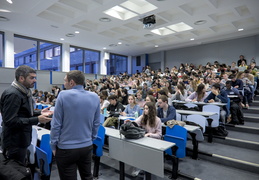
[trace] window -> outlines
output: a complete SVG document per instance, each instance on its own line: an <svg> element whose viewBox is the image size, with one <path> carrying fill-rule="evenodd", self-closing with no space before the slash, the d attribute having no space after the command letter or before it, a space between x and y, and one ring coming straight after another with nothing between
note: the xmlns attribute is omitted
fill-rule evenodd
<svg viewBox="0 0 259 180"><path fill-rule="evenodd" d="M79 70L84 72L85 73L97 74L99 72L97 64L99 64L100 60L100 53L101 52L97 51L86 49L75 47L70 47L70 70Z"/></svg>
<svg viewBox="0 0 259 180"><path fill-rule="evenodd" d="M40 70L61 71L61 57L60 53L61 45L55 43L43 42L41 40L40 45Z"/></svg>
<svg viewBox="0 0 259 180"><path fill-rule="evenodd" d="M3 63L3 57L4 59L3 54L4 54L3 47L4 42L3 41L3 33L0 32L0 67L4 66L2 65Z"/></svg>
<svg viewBox="0 0 259 180"><path fill-rule="evenodd" d="M17 67L21 65L27 65L35 69L44 70L60 71L61 57L61 45L56 43L52 43L40 41L41 40L36 40L32 38L15 35L14 40L15 61L14 63L15 67ZM39 58L40 62L40 66L38 69L38 56Z"/></svg>
<svg viewBox="0 0 259 180"><path fill-rule="evenodd" d="M60 56L61 55L60 51L60 49L61 51L60 46L56 47L54 49L54 56Z"/></svg>
<svg viewBox="0 0 259 180"><path fill-rule="evenodd" d="M112 54L110 54L110 60L108 60L107 69L107 74L112 75L118 75L119 73L123 73L127 71L127 56Z"/></svg>
<svg viewBox="0 0 259 180"><path fill-rule="evenodd" d="M35 69L37 69L37 63L36 58L37 50L37 41L32 39L27 38L18 36L15 35L14 40L14 53L15 51L14 59L15 63L14 61L15 68L21 65L27 65ZM32 58L36 59L33 61Z"/></svg>

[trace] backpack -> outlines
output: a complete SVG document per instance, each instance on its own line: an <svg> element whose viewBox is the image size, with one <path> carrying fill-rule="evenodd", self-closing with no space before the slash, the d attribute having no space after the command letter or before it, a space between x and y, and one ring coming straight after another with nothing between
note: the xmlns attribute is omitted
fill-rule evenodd
<svg viewBox="0 0 259 180"><path fill-rule="evenodd" d="M224 126L221 125L219 126L215 129L213 133L214 135L226 137L228 134L228 132Z"/></svg>
<svg viewBox="0 0 259 180"><path fill-rule="evenodd" d="M126 123L121 125L120 130L120 134L122 134L126 137L124 138L131 139L138 139L144 137L145 133L146 133L145 130L138 126L137 123L129 121L127 122Z"/></svg>

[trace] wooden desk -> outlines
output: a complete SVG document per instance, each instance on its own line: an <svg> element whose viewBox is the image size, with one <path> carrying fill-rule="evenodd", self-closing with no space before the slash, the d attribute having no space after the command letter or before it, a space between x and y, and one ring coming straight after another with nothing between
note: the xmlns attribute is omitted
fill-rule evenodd
<svg viewBox="0 0 259 180"><path fill-rule="evenodd" d="M146 174L146 179L149 179L151 177L150 173L158 176L164 178L164 151L169 148L170 148L176 145L173 143L157 139L146 137L141 138L132 140L124 138L124 136L119 134L119 130L110 128L106 128L106 135L109 136L109 156L114 159L120 161L120 180L124 179L124 163L128 164L134 167L136 167L145 171L149 173ZM178 162L177 160L177 164L174 164L173 167L174 176L177 177Z"/></svg>

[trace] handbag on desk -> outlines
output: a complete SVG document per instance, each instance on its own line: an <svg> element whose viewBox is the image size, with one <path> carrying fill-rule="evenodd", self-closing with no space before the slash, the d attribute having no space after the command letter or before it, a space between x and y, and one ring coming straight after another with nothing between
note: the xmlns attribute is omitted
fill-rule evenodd
<svg viewBox="0 0 259 180"><path fill-rule="evenodd" d="M121 125L120 130L120 134L122 134L126 137L124 138L131 139L138 139L144 137L145 133L146 133L145 130L138 126L137 123L129 121L130 122L126 122L126 123Z"/></svg>

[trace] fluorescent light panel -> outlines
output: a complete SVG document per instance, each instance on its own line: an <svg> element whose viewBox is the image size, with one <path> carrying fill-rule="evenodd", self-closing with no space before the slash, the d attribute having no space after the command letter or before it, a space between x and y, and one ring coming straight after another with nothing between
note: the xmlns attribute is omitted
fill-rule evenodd
<svg viewBox="0 0 259 180"><path fill-rule="evenodd" d="M192 27L188 25L183 22L182 22L168 26L167 27L177 32L181 32L193 29Z"/></svg>
<svg viewBox="0 0 259 180"><path fill-rule="evenodd" d="M114 7L103 12L106 14L115 18L122 20L126 20L134 17L138 15L137 14L125 9L126 8L123 8L119 6L114 6Z"/></svg>
<svg viewBox="0 0 259 180"><path fill-rule="evenodd" d="M129 0L125 2L120 4L122 6L130 10L139 14L143 14L154 10L158 8L157 7L150 3L144 0L140 1L141 0Z"/></svg>
<svg viewBox="0 0 259 180"><path fill-rule="evenodd" d="M163 36L175 33L175 32L171 30L164 27L160 28L152 30L151 31L151 32L156 34L159 35Z"/></svg>

